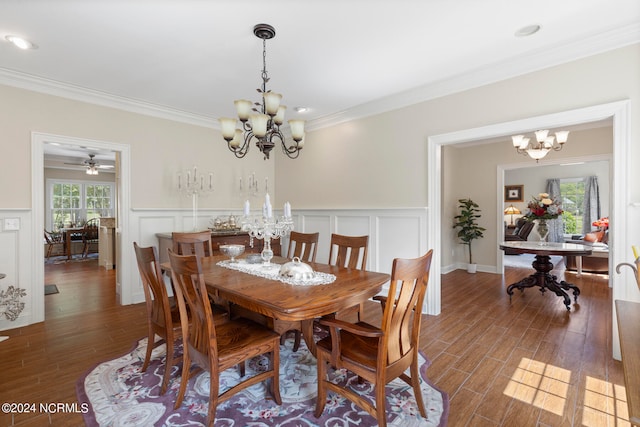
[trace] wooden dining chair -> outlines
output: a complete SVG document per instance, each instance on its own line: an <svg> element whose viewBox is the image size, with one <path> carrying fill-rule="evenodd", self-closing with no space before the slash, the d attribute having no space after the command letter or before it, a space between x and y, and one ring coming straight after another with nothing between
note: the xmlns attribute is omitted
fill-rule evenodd
<svg viewBox="0 0 640 427"><path fill-rule="evenodd" d="M329 259L329 264L347 268L365 270L367 261L368 251L368 244L369 236L350 236L335 234L331 235ZM359 322L361 314L364 310L364 301L357 306L340 312L339 314L344 316L355 311Z"/></svg>
<svg viewBox="0 0 640 427"><path fill-rule="evenodd" d="M175 410L181 406L185 393L187 384L192 374L191 363L210 372L210 392L207 425L213 425L218 404L225 401L243 389L260 382L270 380L270 391L276 403L282 404L279 388L279 335L268 328L245 318L237 318L220 325L214 323L211 308L202 270L201 258L194 255L178 255L168 249L173 281L176 287L177 296L182 322L183 348L183 368L180 387L175 405ZM247 379L242 375L243 381L219 395L219 373L262 354L267 354L270 360L270 368ZM191 314L191 325L185 320L187 309Z"/></svg>
<svg viewBox="0 0 640 427"><path fill-rule="evenodd" d="M172 248L173 252L179 255L189 255L194 254L199 257L208 256L213 256L213 251L210 230L195 232L172 232ZM222 319L218 318L223 314L227 319L231 314L231 310L229 304L212 295L212 307L218 324Z"/></svg>
<svg viewBox="0 0 640 427"><path fill-rule="evenodd" d="M56 246L62 247L64 252L65 245L65 241L64 241L62 233L56 232L58 233L51 232L44 229L44 236L47 247L45 258L50 258Z"/></svg>
<svg viewBox="0 0 640 427"><path fill-rule="evenodd" d="M375 418L380 426L386 427L385 392L386 384L399 377L412 387L417 405L421 415L426 418L426 413L421 392L418 357L422 307L425 299L433 251L431 249L426 255L415 259L394 259L393 263L388 297L375 297L381 302L383 311L382 322L379 328L363 322L351 323L336 319L322 319L321 324L330 328L330 335L317 343L317 359L318 389L315 416L320 418L326 403L328 389L350 400L365 410ZM327 363L338 369L345 368L371 383L375 390L375 405L365 398L351 390L327 380ZM410 377L404 373L410 367Z"/></svg>
<svg viewBox="0 0 640 427"><path fill-rule="evenodd" d="M85 258L87 257L91 246L99 243L99 218L92 218L86 222L83 228L82 234L83 248L83 252L82 257Z"/></svg>
<svg viewBox="0 0 640 427"><path fill-rule="evenodd" d="M213 253L211 239L211 230L203 230L205 231L193 232L172 232L172 249L174 253L181 255L187 255L194 254L200 257L207 256L211 256Z"/></svg>
<svg viewBox="0 0 640 427"><path fill-rule="evenodd" d="M148 317L148 338L147 349L141 371L145 372L149 364L153 349L164 342L166 346L166 356L165 369L160 394L165 394L173 366L181 362L182 357L175 354L174 346L176 341L182 334L178 305L170 299L161 274L158 259L157 249L153 247L140 247L135 241L133 244L136 256L139 272L142 280ZM162 340L155 341L155 335L161 336Z"/></svg>
<svg viewBox="0 0 640 427"><path fill-rule="evenodd" d="M319 239L319 232L313 233L304 233L293 231L291 231L289 237L289 244L287 253L287 257L291 259L297 257L304 262L315 262L316 258L318 241Z"/></svg>
<svg viewBox="0 0 640 427"><path fill-rule="evenodd" d="M297 257L304 262L316 262L317 247L319 238L319 232L313 233L304 233L293 231L291 231L289 237L289 244L287 252L287 257L291 259ZM298 350L301 340L301 331L298 329L293 329L281 335L281 345L285 343L286 335L290 332L294 332L294 343L293 350L294 352Z"/></svg>

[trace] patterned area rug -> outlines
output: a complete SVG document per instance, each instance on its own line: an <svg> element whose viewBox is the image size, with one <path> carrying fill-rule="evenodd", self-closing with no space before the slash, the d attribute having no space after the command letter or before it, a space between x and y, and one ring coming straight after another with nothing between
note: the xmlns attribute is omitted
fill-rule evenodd
<svg viewBox="0 0 640 427"><path fill-rule="evenodd" d="M158 396L164 370L165 345L158 346L153 352L152 360L146 372L140 372L146 348L146 338L139 341L133 350L119 358L98 364L77 382L77 394L80 403L89 403L90 410L84 415L86 426L204 426L207 409L209 388L209 374L204 372L191 379L182 406L177 410L173 409L180 381L181 368L175 367L166 395ZM283 403L279 407L271 398L263 382L239 393L217 407L215 426L356 426L361 427L378 425L373 417L360 408L330 392L327 405L320 419L313 416L317 387L316 360L302 342L297 352L292 351L293 337L281 346L280 390ZM388 426L446 426L449 406L447 394L435 388L425 376L430 361L421 353L421 380L423 397L428 418L421 418L411 388L400 379L386 385ZM349 383L354 390L372 400L373 387L367 382L358 385L356 376L342 369L331 373L333 382ZM239 380L239 373L234 367L221 374L221 393ZM268 359L257 357L247 364L246 375L262 370Z"/></svg>

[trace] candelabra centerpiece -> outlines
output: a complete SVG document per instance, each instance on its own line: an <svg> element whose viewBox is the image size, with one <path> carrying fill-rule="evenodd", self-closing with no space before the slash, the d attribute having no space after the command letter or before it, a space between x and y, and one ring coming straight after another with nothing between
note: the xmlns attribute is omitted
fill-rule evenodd
<svg viewBox="0 0 640 427"><path fill-rule="evenodd" d="M267 192L261 215L251 215L250 211L250 203L247 199L244 206L244 213L241 222L241 229L249 234L250 238L250 246L253 247L253 241L255 238L264 240L264 245L261 254L263 261L264 268L272 268L271 260L273 257L273 252L271 248L271 240L280 238L289 234L293 227L293 221L291 215L291 207L288 201L284 205L283 215L279 217L274 217L269 195Z"/></svg>
<svg viewBox="0 0 640 427"><path fill-rule="evenodd" d="M199 195L204 195L214 191L213 182L213 173L203 174L198 172L197 167L194 167L193 170L189 170L182 173L178 173L177 178L177 190L181 193L192 198L192 214L193 230L197 232L197 221L198 199Z"/></svg>

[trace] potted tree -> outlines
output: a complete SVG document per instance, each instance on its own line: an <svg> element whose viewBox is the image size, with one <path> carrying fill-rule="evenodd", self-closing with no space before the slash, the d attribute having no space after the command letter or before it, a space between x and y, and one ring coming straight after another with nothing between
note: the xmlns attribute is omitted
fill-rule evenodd
<svg viewBox="0 0 640 427"><path fill-rule="evenodd" d="M455 221L453 228L459 228L457 235L460 240L460 243L468 246L469 263L467 269L469 273L476 273L477 264L473 262L471 245L473 240L478 239L483 237L483 233L486 229L478 225L476 221L481 217L480 212L479 205L474 202L470 199L458 199L460 213L454 217Z"/></svg>

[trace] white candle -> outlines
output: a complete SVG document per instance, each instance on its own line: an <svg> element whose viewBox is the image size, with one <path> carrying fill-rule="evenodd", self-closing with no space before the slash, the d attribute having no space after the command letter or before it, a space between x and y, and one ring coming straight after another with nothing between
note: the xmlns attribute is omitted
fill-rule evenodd
<svg viewBox="0 0 640 427"><path fill-rule="evenodd" d="M200 185L200 189L203 190L204 190L204 176L201 176Z"/></svg>
<svg viewBox="0 0 640 427"><path fill-rule="evenodd" d="M210 173L209 176L209 189L211 190L213 187L213 181L212 183L213 177L213 173Z"/></svg>
<svg viewBox="0 0 640 427"><path fill-rule="evenodd" d="M193 179L194 177L194 183L197 183L197 169L194 165Z"/></svg>
<svg viewBox="0 0 640 427"><path fill-rule="evenodd" d="M289 202L286 202L284 205L284 215L286 218L290 218L291 216L291 206Z"/></svg>
<svg viewBox="0 0 640 427"><path fill-rule="evenodd" d="M250 204L249 200L246 200L244 204L244 216L249 216L250 212Z"/></svg>
<svg viewBox="0 0 640 427"><path fill-rule="evenodd" d="M181 190L181 174L178 174L178 190Z"/></svg>
<svg viewBox="0 0 640 427"><path fill-rule="evenodd" d="M271 218L272 216L272 208L269 195L268 192L265 196L265 204L266 208L267 218Z"/></svg>
<svg viewBox="0 0 640 427"><path fill-rule="evenodd" d="M186 181L186 185L189 186L190 184L190 173L191 172L187 171Z"/></svg>

